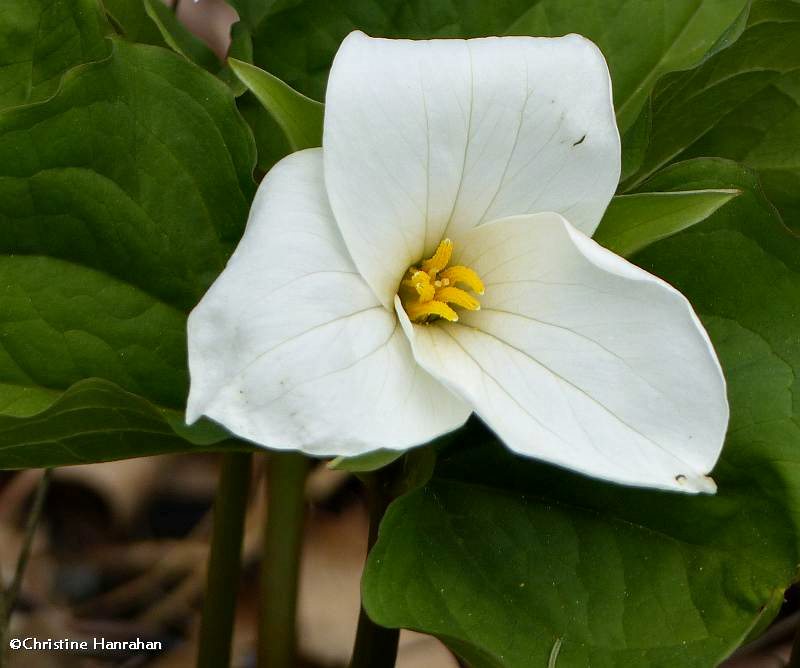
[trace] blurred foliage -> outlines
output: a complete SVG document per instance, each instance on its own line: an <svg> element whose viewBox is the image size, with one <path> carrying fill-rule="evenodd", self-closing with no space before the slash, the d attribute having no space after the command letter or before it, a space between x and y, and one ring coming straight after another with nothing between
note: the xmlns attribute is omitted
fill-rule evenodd
<svg viewBox="0 0 800 668"><path fill-rule="evenodd" d="M658 78L668 72L696 65L710 50L723 44L739 30L749 4L748 0L660 0L653 2L629 2L625 0L509 0L499 3L488 3L481 0L335 0L301 0L276 3L254 31L254 55L256 64L279 77L306 95L322 99L329 67L340 42L352 30L361 30L373 36L422 38L518 35L557 36L573 32L581 34L596 42L608 60L613 80L618 122L623 132L634 122Z"/></svg>
<svg viewBox="0 0 800 668"><path fill-rule="evenodd" d="M800 144L800 36L800 4L792 0L767 0L755 4L746 30L735 44L717 54L696 69L670 76L658 85L653 96L653 132L643 164L636 175L629 179L629 185L638 183L669 162L700 156L719 156L736 160L756 170L768 197L778 208L788 224L800 231L800 162L797 157L797 148Z"/></svg>

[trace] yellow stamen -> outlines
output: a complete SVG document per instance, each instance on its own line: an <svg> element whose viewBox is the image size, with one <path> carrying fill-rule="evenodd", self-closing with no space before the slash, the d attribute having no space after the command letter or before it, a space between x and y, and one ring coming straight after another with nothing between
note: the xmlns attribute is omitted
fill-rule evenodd
<svg viewBox="0 0 800 668"><path fill-rule="evenodd" d="M413 302L404 304L406 312L411 320L417 322L422 321L431 316L437 316L452 322L458 321L458 315L453 309L444 302L434 300L422 303L420 302Z"/></svg>
<svg viewBox="0 0 800 668"><path fill-rule="evenodd" d="M480 304L477 299L465 291L454 287L445 287L436 291L435 296L435 300L455 305L473 311L480 309Z"/></svg>
<svg viewBox="0 0 800 668"><path fill-rule="evenodd" d="M428 302L435 298L435 287L429 283L424 285L418 284L416 288L419 295L419 302L423 303Z"/></svg>
<svg viewBox="0 0 800 668"><path fill-rule="evenodd" d="M411 279L404 280L403 284L413 288L419 296L419 301L422 302L430 301L434 298L435 288L431 283L430 278L426 272L418 270L412 272Z"/></svg>
<svg viewBox="0 0 800 668"><path fill-rule="evenodd" d="M453 242L449 239L444 239L439 245L431 258L423 262L422 269L434 279L437 273L443 270L449 264L453 249Z"/></svg>
<svg viewBox="0 0 800 668"><path fill-rule="evenodd" d="M485 287L482 281L476 272L469 267L458 265L447 268L441 272L440 278L444 285L461 283L480 295L484 294Z"/></svg>
<svg viewBox="0 0 800 668"><path fill-rule="evenodd" d="M484 294L484 285L477 273L468 267L459 265L447 268L453 252L453 243L448 239L444 239L438 246L433 256L417 265L410 267L401 285L399 293L403 307L411 320L417 323L425 323L440 319L456 322L459 318L453 306L473 311L480 310L480 302L465 289L455 286L458 284L479 294Z"/></svg>

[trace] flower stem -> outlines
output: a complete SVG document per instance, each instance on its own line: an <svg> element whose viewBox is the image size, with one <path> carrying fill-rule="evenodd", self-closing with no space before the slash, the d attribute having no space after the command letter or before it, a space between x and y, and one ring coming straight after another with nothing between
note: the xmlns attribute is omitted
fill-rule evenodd
<svg viewBox="0 0 800 668"><path fill-rule="evenodd" d="M362 606L360 611L355 643L350 668L392 668L395 664L398 650L399 630L382 627L371 620ZM393 496L391 492L394 481L379 471L364 479L369 507L369 528L368 553L372 548L377 540L380 523Z"/></svg>
<svg viewBox="0 0 800 668"><path fill-rule="evenodd" d="M296 652L296 617L298 582L305 513L305 498L304 491L310 460L301 454L290 452L274 452L269 458L267 476L267 521L262 559L260 603L260 618L258 660L258 668L294 668Z"/></svg>
<svg viewBox="0 0 800 668"><path fill-rule="evenodd" d="M18 559L13 579L8 589L4 591L2 582L0 582L0 668L5 665L5 659L9 641L9 630L12 612L18 597L26 567L29 560L36 531L41 515L52 475L53 469L48 468L44 470L37 486L33 503L28 515L23 542Z"/></svg>
<svg viewBox="0 0 800 668"><path fill-rule="evenodd" d="M232 453L223 455L219 482L214 505L212 541L208 560L207 581L200 632L197 664L198 668L224 668L229 666L239 580L243 531L248 497L252 455L248 453Z"/></svg>

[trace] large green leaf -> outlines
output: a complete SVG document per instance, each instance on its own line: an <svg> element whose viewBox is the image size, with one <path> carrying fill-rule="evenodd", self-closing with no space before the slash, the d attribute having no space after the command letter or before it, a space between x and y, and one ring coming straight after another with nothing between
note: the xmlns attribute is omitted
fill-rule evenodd
<svg viewBox="0 0 800 668"><path fill-rule="evenodd" d="M64 393L58 395L54 403L35 415L23 418L0 414L0 469L60 466L162 454L169 452L196 452L208 450L245 450L251 447L241 442L229 440L227 433L207 421L190 430L183 425L183 412L156 406L139 396L126 392L114 384L95 379L78 382Z"/></svg>
<svg viewBox="0 0 800 668"><path fill-rule="evenodd" d="M729 39L745 13L750 0L652 0L646 3L623 0L509 0L498 4L481 0L336 0L302 0L276 5L254 34L255 63L307 95L321 100L329 66L341 40L353 29L360 29L374 36L427 38L436 37L472 37L490 35L534 35L557 36L576 31L596 41L608 60L612 74L620 127L624 130L633 124L658 78L666 72L691 67L697 63L725 37Z"/></svg>
<svg viewBox="0 0 800 668"><path fill-rule="evenodd" d="M1 0L0 5L0 109L43 99L54 92L64 72L77 65L103 58L108 53L108 45L104 37L109 28L96 0Z"/></svg>
<svg viewBox="0 0 800 668"><path fill-rule="evenodd" d="M727 655L754 627L762 628L797 568L800 471L800 339L796 322L800 307L800 240L786 229L749 172L732 163L710 159L676 165L645 185L649 191L736 189L743 193L702 223L655 244L636 257L638 263L675 284L692 300L711 336L725 370L732 413L726 445L714 475L719 487L718 495L693 497L610 485L510 455L498 444L470 449L467 443L442 462L429 485L393 503L383 523L378 543L369 558L362 590L368 613L382 625L409 627L437 635L475 666L545 667L553 654L558 668L613 667L710 667Z"/></svg>
<svg viewBox="0 0 800 668"><path fill-rule="evenodd" d="M791 0L771 0L756 2L746 30L734 45L722 51L693 71L672 76L656 89L654 97L651 141L640 174L634 181L640 181L669 161L709 155L727 157L741 162L759 171L766 193L792 226L800 226L800 160L797 148L800 144L800 30L800 4Z"/></svg>
<svg viewBox="0 0 800 668"><path fill-rule="evenodd" d="M145 0L100 0L111 18L111 22L122 36L129 41L164 46L164 41L158 28L147 12L145 6Z"/></svg>
<svg viewBox="0 0 800 668"><path fill-rule="evenodd" d="M102 378L153 403L152 411L183 411L187 389L185 315L221 270L242 232L254 186L251 174L255 158L252 135L235 107L232 95L223 83L167 50L115 41L108 59L69 72L56 96L37 105L8 110L0 114L0 414L17 421L11 433L28 433L25 420L41 424L41 411L54 407L64 391L87 378ZM75 435L63 434L78 459L96 457L80 450L96 453L96 436L106 430L102 410L85 413L97 422ZM40 465L40 449L15 448L15 462L30 453L29 466ZM111 439L103 459L129 455L130 450ZM175 420L166 420L164 430L171 424L191 439ZM174 433L158 447L179 443ZM68 429L72 421L55 421ZM142 443L143 452L155 449Z"/></svg>
<svg viewBox="0 0 800 668"><path fill-rule="evenodd" d="M593 236L594 240L621 256L628 257L655 242L681 231L706 219L740 192L734 189L706 189L674 192L649 192L617 196L613 198Z"/></svg>

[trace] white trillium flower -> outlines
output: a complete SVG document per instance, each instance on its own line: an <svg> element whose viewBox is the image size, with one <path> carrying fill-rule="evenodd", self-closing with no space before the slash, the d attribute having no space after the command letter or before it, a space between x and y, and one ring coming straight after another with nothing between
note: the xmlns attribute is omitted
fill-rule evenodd
<svg viewBox="0 0 800 668"><path fill-rule="evenodd" d="M575 34L560 38L516 37L420 41L373 39L357 32L345 38L332 67L326 96L323 147L290 154L271 170L258 189L243 238L224 271L191 314L188 327L191 382L187 420L206 415L241 437L274 449L299 450L312 455L356 455L378 449L407 449L458 428L474 411L511 450L609 481L690 492L715 491L709 473L721 450L728 419L724 377L708 337L686 299L672 287L590 240L618 184L621 149L606 62L595 44Z"/></svg>

